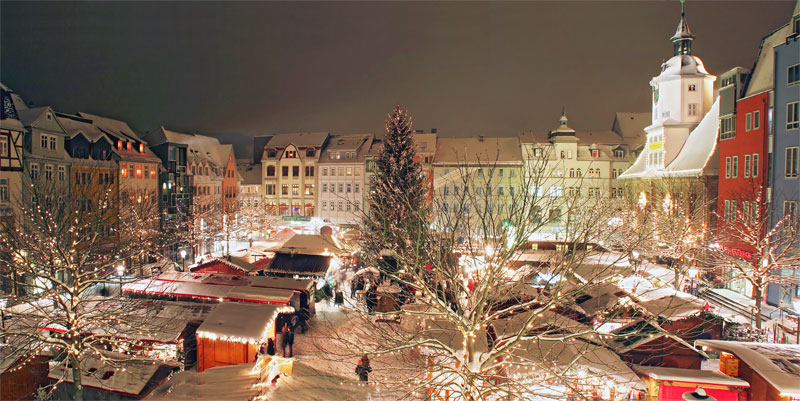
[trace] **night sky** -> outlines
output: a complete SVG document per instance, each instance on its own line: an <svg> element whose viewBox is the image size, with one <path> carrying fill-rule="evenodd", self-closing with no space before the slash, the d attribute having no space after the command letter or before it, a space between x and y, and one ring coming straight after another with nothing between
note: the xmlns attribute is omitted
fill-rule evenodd
<svg viewBox="0 0 800 401"><path fill-rule="evenodd" d="M610 129L615 111L649 111L649 79L658 73L661 61L673 55L669 39L679 22L680 2L668 1L460 3L312 2L282 3L273 2L57 3L0 3L0 79L35 105L51 105L64 112L84 111L124 119L141 132L163 125L174 130L211 134L257 135L284 132L329 131L335 133L382 132L385 116L397 102L409 108L417 129L437 128L442 136L513 135L523 130L547 130L553 128L564 105L574 129ZM701 57L710 73L717 75L737 65L751 68L762 37L789 21L795 1L687 1L687 19L695 36L694 54Z"/></svg>

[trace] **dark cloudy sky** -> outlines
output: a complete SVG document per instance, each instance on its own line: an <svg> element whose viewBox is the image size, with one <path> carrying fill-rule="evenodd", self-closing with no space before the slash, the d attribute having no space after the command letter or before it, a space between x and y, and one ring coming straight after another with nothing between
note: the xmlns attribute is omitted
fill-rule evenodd
<svg viewBox="0 0 800 401"><path fill-rule="evenodd" d="M330 131L335 133L382 132L385 114L398 102L409 108L418 129L438 128L444 136L512 135L526 129L547 130L555 125L562 106L566 105L571 126L577 129L609 129L616 111L649 111L649 79L659 71L660 62L673 54L668 38L674 33L679 17L680 3L672 1L457 2L287 2L158 2L0 3L0 79L35 105L49 104L64 112L85 111L124 119L140 131L163 125L176 130L204 133L268 134L277 132ZM795 1L687 1L687 19L696 38L694 49L711 73L718 74L736 65L751 67L762 37L789 20Z"/></svg>

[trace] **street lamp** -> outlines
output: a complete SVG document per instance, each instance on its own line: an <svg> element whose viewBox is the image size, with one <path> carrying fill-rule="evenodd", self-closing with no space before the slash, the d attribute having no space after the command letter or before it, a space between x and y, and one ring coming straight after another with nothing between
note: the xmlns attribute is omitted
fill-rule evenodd
<svg viewBox="0 0 800 401"><path fill-rule="evenodd" d="M180 251L180 255L182 260L183 268L182 266L182 271L185 271L185 260L187 253L185 249L183 249Z"/></svg>
<svg viewBox="0 0 800 401"><path fill-rule="evenodd" d="M124 274L125 270L125 268L124 264L120 264L116 266L116 272L119 280L120 290L120 296L122 293L122 283L123 279L122 278Z"/></svg>

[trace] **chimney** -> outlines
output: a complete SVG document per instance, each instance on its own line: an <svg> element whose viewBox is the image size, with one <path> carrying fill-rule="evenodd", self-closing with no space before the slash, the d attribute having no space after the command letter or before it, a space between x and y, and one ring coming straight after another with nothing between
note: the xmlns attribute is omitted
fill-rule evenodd
<svg viewBox="0 0 800 401"><path fill-rule="evenodd" d="M485 137L483 135L479 135L478 138L479 142L484 142Z"/></svg>
<svg viewBox="0 0 800 401"><path fill-rule="evenodd" d="M437 128L431 128L430 133L435 134L437 133Z"/></svg>

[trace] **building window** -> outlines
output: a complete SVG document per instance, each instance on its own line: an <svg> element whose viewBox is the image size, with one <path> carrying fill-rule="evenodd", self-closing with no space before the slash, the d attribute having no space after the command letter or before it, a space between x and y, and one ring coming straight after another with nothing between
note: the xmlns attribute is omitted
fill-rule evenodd
<svg viewBox="0 0 800 401"><path fill-rule="evenodd" d="M311 148L313 149L307 149L306 152L306 156L309 157L314 157L315 155L315 149Z"/></svg>
<svg viewBox="0 0 800 401"><path fill-rule="evenodd" d="M339 211L343 211L343 201L339 201L338 204L338 209Z"/></svg>
<svg viewBox="0 0 800 401"><path fill-rule="evenodd" d="M354 183L354 191L355 193L359 193L360 191L360 184L356 183L355 185Z"/></svg>
<svg viewBox="0 0 800 401"><path fill-rule="evenodd" d="M746 117L745 131L747 132L751 131L752 127L752 114L750 113L746 113L745 117Z"/></svg>
<svg viewBox="0 0 800 401"><path fill-rule="evenodd" d="M338 186L338 191L339 193L343 193L344 191L344 185L341 183L339 183Z"/></svg>
<svg viewBox="0 0 800 401"><path fill-rule="evenodd" d="M322 168L322 176L327 176L328 174L328 169L326 168Z"/></svg>
<svg viewBox="0 0 800 401"><path fill-rule="evenodd" d="M733 178L737 178L738 176L738 156L733 156L732 159L732 168L731 177Z"/></svg>
<svg viewBox="0 0 800 401"><path fill-rule="evenodd" d="M275 166L267 166L266 171L266 175L269 177L274 177L275 175Z"/></svg>
<svg viewBox="0 0 800 401"><path fill-rule="evenodd" d="M265 186L265 190L267 195L275 195L276 184L266 184Z"/></svg>
<svg viewBox="0 0 800 401"><path fill-rule="evenodd" d="M289 167L287 166L282 166L282 177L288 177L289 175Z"/></svg>
<svg viewBox="0 0 800 401"><path fill-rule="evenodd" d="M53 176L53 166L48 164L44 166L44 175L45 179L49 181L52 180Z"/></svg>
<svg viewBox="0 0 800 401"><path fill-rule="evenodd" d="M48 135L41 134L41 148L43 149L47 149L48 147Z"/></svg>
<svg viewBox="0 0 800 401"><path fill-rule="evenodd" d="M3 178L1 179L0 180L0 202L8 202L9 200L9 188L8 179Z"/></svg>
<svg viewBox="0 0 800 401"><path fill-rule="evenodd" d="M348 176L352 176L352 167L347 167L346 170L346 175Z"/></svg>
<svg viewBox="0 0 800 401"><path fill-rule="evenodd" d="M693 116L697 115L697 104L695 103L689 103L688 106L688 114L689 116Z"/></svg>
<svg viewBox="0 0 800 401"><path fill-rule="evenodd" d="M322 186L321 191L322 193L326 193L327 191L327 184L323 183Z"/></svg>
<svg viewBox="0 0 800 401"><path fill-rule="evenodd" d="M542 148L534 148L533 151L533 155L536 157L541 157L542 155Z"/></svg>
<svg viewBox="0 0 800 401"><path fill-rule="evenodd" d="M735 118L731 115L727 115L729 116L722 117L720 123L720 139L727 139L735 137Z"/></svg>
<svg viewBox="0 0 800 401"><path fill-rule="evenodd" d="M361 171L360 167L355 167L354 170L354 176L359 176L361 175Z"/></svg>
<svg viewBox="0 0 800 401"><path fill-rule="evenodd" d="M30 174L32 179L38 179L39 177L39 165L34 163L33 162L30 166Z"/></svg>
<svg viewBox="0 0 800 401"><path fill-rule="evenodd" d="M570 168L569 171L569 176L570 178L574 178L575 176L575 170L572 168Z"/></svg>
<svg viewBox="0 0 800 401"><path fill-rule="evenodd" d="M615 151L614 149L614 157L618 157L619 158L624 157L624 150L620 149L616 149Z"/></svg>
<svg viewBox="0 0 800 401"><path fill-rule="evenodd" d="M138 178L142 178L143 176L142 165L137 165L136 168L136 177Z"/></svg>
<svg viewBox="0 0 800 401"><path fill-rule="evenodd" d="M339 167L338 170L338 176L344 176L344 169L343 167Z"/></svg>
<svg viewBox="0 0 800 401"><path fill-rule="evenodd" d="M749 178L751 169L751 155L747 154L749 155L745 155L744 162L744 176L745 178Z"/></svg>
<svg viewBox="0 0 800 401"><path fill-rule="evenodd" d="M300 171L299 166L292 166L292 176L295 177L299 177L300 173L299 175Z"/></svg>
<svg viewBox="0 0 800 401"><path fill-rule="evenodd" d="M0 156L4 156L5 157L9 156L9 145L8 138L4 136L3 136L1 137L0 138Z"/></svg>
<svg viewBox="0 0 800 401"><path fill-rule="evenodd" d="M285 158L296 158L297 156L296 151L286 151L285 154Z"/></svg>
<svg viewBox="0 0 800 401"><path fill-rule="evenodd" d="M306 166L305 169L305 176L308 177L313 177L315 172L314 171L315 167L313 166Z"/></svg>
<svg viewBox="0 0 800 401"><path fill-rule="evenodd" d="M563 151L563 149L560 153L561 159L566 159L566 151Z"/></svg>
<svg viewBox="0 0 800 401"><path fill-rule="evenodd" d="M726 221L730 221L730 200L725 200L724 203L724 210L723 219Z"/></svg>
<svg viewBox="0 0 800 401"><path fill-rule="evenodd" d="M594 159L595 158L599 157L599 150L595 149L592 149L591 151L591 155Z"/></svg>
<svg viewBox="0 0 800 401"><path fill-rule="evenodd" d="M753 154L752 157L752 177L758 177L759 169L759 154Z"/></svg>
<svg viewBox="0 0 800 401"><path fill-rule="evenodd" d="M692 92L696 91L696 86L695 84L691 84L689 85L688 86L688 91Z"/></svg>
<svg viewBox="0 0 800 401"><path fill-rule="evenodd" d="M725 162L725 178L730 178L731 176L731 157L726 157Z"/></svg>
<svg viewBox="0 0 800 401"><path fill-rule="evenodd" d="M281 194L284 195L289 195L288 184L282 184L282 189Z"/></svg>
<svg viewBox="0 0 800 401"><path fill-rule="evenodd" d="M322 211L326 211L327 207L327 201L322 201L321 205L321 209Z"/></svg>
<svg viewBox="0 0 800 401"><path fill-rule="evenodd" d="M787 80L787 85L791 85L796 84L800 81L800 64L798 64L788 67Z"/></svg>
<svg viewBox="0 0 800 401"><path fill-rule="evenodd" d="M304 187L304 194L307 195L314 195L314 184L305 184Z"/></svg>
<svg viewBox="0 0 800 401"><path fill-rule="evenodd" d="M60 181L64 181L65 179L66 174L66 170L65 166L58 166L58 180Z"/></svg>
<svg viewBox="0 0 800 401"><path fill-rule="evenodd" d="M787 129L795 129L800 128L800 102L793 102L787 104Z"/></svg>
<svg viewBox="0 0 800 401"><path fill-rule="evenodd" d="M350 183L346 184L346 191L347 193L351 193L351 191L352 187Z"/></svg>
<svg viewBox="0 0 800 401"><path fill-rule="evenodd" d="M785 172L785 178L798 178L798 159L800 155L800 147L786 147Z"/></svg>
<svg viewBox="0 0 800 401"><path fill-rule="evenodd" d="M757 110L753 112L753 129L759 129L760 127L760 111Z"/></svg>
<svg viewBox="0 0 800 401"><path fill-rule="evenodd" d="M336 168L332 168L334 167L330 168L330 176L336 176Z"/></svg>
<svg viewBox="0 0 800 401"><path fill-rule="evenodd" d="M292 184L292 195L294 196L298 196L299 194L299 184Z"/></svg>

